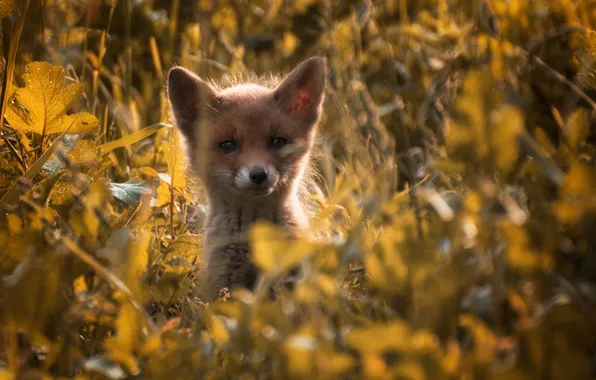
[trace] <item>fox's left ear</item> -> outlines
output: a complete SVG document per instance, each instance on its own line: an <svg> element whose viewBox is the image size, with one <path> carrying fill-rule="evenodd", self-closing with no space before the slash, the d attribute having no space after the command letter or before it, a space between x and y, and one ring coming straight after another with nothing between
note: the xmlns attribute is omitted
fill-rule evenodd
<svg viewBox="0 0 596 380"><path fill-rule="evenodd" d="M317 122L321 115L326 83L326 62L325 58L319 57L312 57L303 62L294 69L282 82L275 90L274 97L278 104L288 113L300 118L306 123L311 124Z"/></svg>

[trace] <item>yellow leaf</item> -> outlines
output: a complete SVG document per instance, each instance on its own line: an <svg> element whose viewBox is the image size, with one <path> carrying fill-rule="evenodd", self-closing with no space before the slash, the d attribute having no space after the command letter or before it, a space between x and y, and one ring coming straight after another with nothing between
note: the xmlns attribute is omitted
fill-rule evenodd
<svg viewBox="0 0 596 380"><path fill-rule="evenodd" d="M294 52L298 46L299 42L298 38L292 33L291 32L287 32L283 34L282 45L282 51L285 56L289 56L294 53Z"/></svg>
<svg viewBox="0 0 596 380"><path fill-rule="evenodd" d="M224 33L230 38L234 38L238 33L238 27L237 16L235 11L233 7L229 6L222 6L212 15L211 22L215 29Z"/></svg>
<svg viewBox="0 0 596 380"><path fill-rule="evenodd" d="M302 240L298 240L292 241L288 233L280 228L267 223L261 222L253 225L249 233L252 253L252 258L255 264L264 271L275 275L287 270L300 263L300 261L312 252L313 246L307 242Z"/></svg>
<svg viewBox="0 0 596 380"><path fill-rule="evenodd" d="M11 233L11 235L16 235L21 233L23 228L23 224L22 220L18 215L14 214L8 214L7 218L8 220L8 224L9 230Z"/></svg>
<svg viewBox="0 0 596 380"><path fill-rule="evenodd" d="M523 130L524 121L523 114L517 107L510 105L504 105L499 92L494 90L492 77L489 71L475 71L469 73L464 81L462 94L457 98L455 117L449 121L446 145L450 158L467 166L481 165L483 163L487 165L494 161L498 169L506 173L515 161L518 155L516 136Z"/></svg>
<svg viewBox="0 0 596 380"><path fill-rule="evenodd" d="M171 180L171 185L176 189L184 189L186 186L186 155L185 155L180 142L180 131L175 128L170 128L171 141L165 145L164 150L166 160Z"/></svg>
<svg viewBox="0 0 596 380"><path fill-rule="evenodd" d="M8 16L12 11L14 7L14 0L0 0L0 18L3 18Z"/></svg>
<svg viewBox="0 0 596 380"><path fill-rule="evenodd" d="M521 271L530 271L549 268L552 263L551 257L545 253L537 252L532 249L527 231L522 227L514 225L507 225L502 228L504 234L507 239L508 243L506 254L507 262L511 267Z"/></svg>
<svg viewBox="0 0 596 380"><path fill-rule="evenodd" d="M588 122L589 118L588 112L583 108L577 108L575 112L571 116L565 126L565 132L568 137L569 141L573 149L578 149L581 145L588 137L590 133L590 126Z"/></svg>
<svg viewBox="0 0 596 380"><path fill-rule="evenodd" d="M0 369L0 380L11 380L16 379L16 377L13 373L8 370L2 369Z"/></svg>
<svg viewBox="0 0 596 380"><path fill-rule="evenodd" d="M23 131L17 130L17 133L19 137L20 143L22 146L25 152L29 152L34 149L32 148L30 139L27 136Z"/></svg>
<svg viewBox="0 0 596 380"><path fill-rule="evenodd" d="M394 350L405 351L410 345L411 335L409 326L404 322L399 320L395 320L387 324L374 324L367 327L357 328L352 329L348 334L346 338L346 342L349 347L362 353L381 354L388 350Z"/></svg>
<svg viewBox="0 0 596 380"><path fill-rule="evenodd" d="M310 373L313 368L317 344L316 340L312 336L304 334L296 334L288 337L284 343L284 351L287 357L288 369L291 374L295 377L302 378Z"/></svg>
<svg viewBox="0 0 596 380"><path fill-rule="evenodd" d="M461 352L459 348L459 344L452 340L448 342L445 354L442 359L442 366L445 371L448 375L455 375L461 364Z"/></svg>
<svg viewBox="0 0 596 380"><path fill-rule="evenodd" d="M68 154L71 159L76 163L81 164L90 163L96 161L98 157L98 150L96 145L94 141L85 139L79 139L75 144Z"/></svg>
<svg viewBox="0 0 596 380"><path fill-rule="evenodd" d="M596 171L588 165L577 160L572 166L564 183L562 188L564 195L575 196L590 196L596 187Z"/></svg>
<svg viewBox="0 0 596 380"><path fill-rule="evenodd" d="M294 11L299 14L303 14L307 11L309 7L321 1L319 0L299 0L293 2L294 7Z"/></svg>
<svg viewBox="0 0 596 380"><path fill-rule="evenodd" d="M95 212L95 208L103 208L108 197L108 192L105 184L101 181L97 182L93 182L90 186L90 190L88 194L85 198L85 211L83 215L83 222L87 230L92 236L97 237L99 231L100 221Z"/></svg>
<svg viewBox="0 0 596 380"><path fill-rule="evenodd" d="M73 280L73 288L75 293L78 294L84 292L88 290L87 285L85 281L84 276L80 276Z"/></svg>
<svg viewBox="0 0 596 380"><path fill-rule="evenodd" d="M524 119L522 111L518 108L510 105L505 105L497 112L495 120L492 120L491 129L494 155L497 166L502 172L508 172L516 160L518 155L518 145L516 140L517 136L524 128Z"/></svg>
<svg viewBox="0 0 596 380"><path fill-rule="evenodd" d="M158 131L167 124L158 123L142 129L138 131L128 135L121 138L99 146L101 153L104 154L118 148L128 146L136 143L152 135ZM153 158L153 153L149 156Z"/></svg>
<svg viewBox="0 0 596 380"><path fill-rule="evenodd" d="M481 365L488 365L494 357L496 344L496 338L493 332L487 327L485 323L473 316L468 314L460 316L459 323L461 327L468 330L472 333L474 345L474 355L477 363Z"/></svg>
<svg viewBox="0 0 596 380"><path fill-rule="evenodd" d="M162 207L167 204L170 203L171 197L171 193L169 185L164 181L160 181L160 183L156 191L157 195L155 201L155 206L158 207Z"/></svg>
<svg viewBox="0 0 596 380"><path fill-rule="evenodd" d="M146 166L139 169L139 172L145 175L156 178L159 178L159 173L154 169L150 167Z"/></svg>
<svg viewBox="0 0 596 380"><path fill-rule="evenodd" d="M424 369L419 363L412 360L408 360L404 363L400 363L396 368L395 373L396 378L401 378L413 380L423 380L427 379Z"/></svg>
<svg viewBox="0 0 596 380"><path fill-rule="evenodd" d="M363 371L365 375L365 378L378 379L391 379L392 377L386 365L384 360L380 356L380 354L367 354L362 358L363 366Z"/></svg>
<svg viewBox="0 0 596 380"><path fill-rule="evenodd" d="M214 316L210 318L209 330L213 339L217 344L221 344L225 343L229 340L230 336L228 331L221 320Z"/></svg>
<svg viewBox="0 0 596 380"><path fill-rule="evenodd" d="M110 354L110 358L128 367L129 371L134 372L137 368L136 360L132 354L142 346L141 337L143 325L143 318L138 311L130 302L122 303L116 324L117 333L112 339L106 342L106 346L109 350ZM139 229L131 238L128 242L126 252L126 262L123 268L116 268L122 275L123 282L127 285L134 297L143 302L142 277L148 265L148 251L151 235L145 230Z"/></svg>
<svg viewBox="0 0 596 380"><path fill-rule="evenodd" d="M354 358L350 355L345 353L337 352L332 353L319 355L317 355L318 362L319 360L318 366L321 370L323 372L330 375L339 375L344 374L355 366L355 362Z"/></svg>
<svg viewBox="0 0 596 380"><path fill-rule="evenodd" d="M65 77L64 70L60 67L51 65L45 62L33 62L27 66L23 79L26 87L17 89L9 101L5 116L11 126L15 129L27 132L32 132L42 135L61 133L70 127L69 133L75 134L89 132L97 126L98 122L95 116L85 112L69 115L65 113L81 94L84 86L80 83L71 84L65 88Z"/></svg>

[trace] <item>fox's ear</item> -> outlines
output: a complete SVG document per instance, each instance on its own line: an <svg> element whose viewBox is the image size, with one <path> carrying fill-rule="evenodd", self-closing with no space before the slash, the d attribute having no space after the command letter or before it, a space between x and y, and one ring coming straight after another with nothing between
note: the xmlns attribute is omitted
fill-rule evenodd
<svg viewBox="0 0 596 380"><path fill-rule="evenodd" d="M275 90L274 97L280 106L287 112L302 119L306 123L311 124L317 122L321 114L325 88L326 84L326 62L325 58L317 57L312 57L298 65L282 82Z"/></svg>
<svg viewBox="0 0 596 380"><path fill-rule="evenodd" d="M174 67L168 72L167 87L168 97L171 105L175 120L176 125L190 142L194 144L195 136L195 130L198 120L202 117L209 114L211 107L217 96L216 91L206 82L190 71L182 67Z"/></svg>

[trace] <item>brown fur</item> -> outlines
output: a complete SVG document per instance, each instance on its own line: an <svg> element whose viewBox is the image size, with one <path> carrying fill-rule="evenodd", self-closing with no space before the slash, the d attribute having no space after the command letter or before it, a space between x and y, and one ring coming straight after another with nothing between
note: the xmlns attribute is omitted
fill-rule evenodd
<svg viewBox="0 0 596 380"><path fill-rule="evenodd" d="M306 227L308 218L299 196L316 134L316 127L321 115L326 71L324 58L311 58L300 65L278 84L269 86L252 83L244 83L222 88L206 82L187 70L179 67L173 68L168 75L168 93L176 124L188 141L188 152L196 174L204 184L209 201L209 210L205 227L205 294L208 301L216 299L222 288L245 287L252 288L259 273L250 261L247 232L253 222L263 220L294 230ZM248 175L256 167L266 168L267 180L262 184L256 184ZM222 149L221 143L227 141L235 143L232 152ZM274 138L282 138L288 143L281 147L271 145Z"/></svg>

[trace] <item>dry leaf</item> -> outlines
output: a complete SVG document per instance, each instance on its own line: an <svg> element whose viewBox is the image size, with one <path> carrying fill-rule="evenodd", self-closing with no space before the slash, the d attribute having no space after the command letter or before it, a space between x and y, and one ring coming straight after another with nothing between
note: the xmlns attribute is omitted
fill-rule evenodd
<svg viewBox="0 0 596 380"><path fill-rule="evenodd" d="M70 127L69 133L73 134L89 132L98 125L97 117L85 112L67 115L67 111L80 96L84 86L80 83L71 84L64 88L65 77L64 70L60 67L51 65L45 62L34 62L26 66L26 71L23 77L26 87L17 89L9 101L5 116L12 127L18 130L44 135L60 133Z"/></svg>

